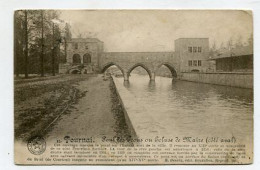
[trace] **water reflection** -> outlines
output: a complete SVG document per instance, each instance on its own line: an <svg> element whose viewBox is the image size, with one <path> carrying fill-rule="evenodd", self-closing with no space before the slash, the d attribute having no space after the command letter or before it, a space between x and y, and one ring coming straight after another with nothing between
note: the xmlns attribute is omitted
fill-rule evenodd
<svg viewBox="0 0 260 170"><path fill-rule="evenodd" d="M253 90L223 86L174 80L167 78L157 76L155 81L150 81L148 76L132 75L131 79L128 84L123 83L126 90L126 94L128 95L127 91L135 97L129 99L127 102L139 101L133 106L137 110L142 110L137 114L144 114L145 119L140 123L140 127L147 131L144 133L154 133L167 135L171 134L198 135L212 135L227 136L234 135L238 138L251 140L253 128ZM150 127L155 127L155 126L160 128L151 131ZM150 116L149 123L147 123L148 116Z"/></svg>
<svg viewBox="0 0 260 170"><path fill-rule="evenodd" d="M124 81L123 85L127 88L130 88L130 82L128 81Z"/></svg>
<svg viewBox="0 0 260 170"><path fill-rule="evenodd" d="M147 91L152 92L156 90L156 85L155 81L151 81L151 79L148 84L148 86Z"/></svg>

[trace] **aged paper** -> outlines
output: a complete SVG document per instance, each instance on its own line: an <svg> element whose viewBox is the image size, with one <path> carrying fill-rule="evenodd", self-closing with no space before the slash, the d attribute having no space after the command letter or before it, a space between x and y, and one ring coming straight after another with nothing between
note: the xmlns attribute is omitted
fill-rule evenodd
<svg viewBox="0 0 260 170"><path fill-rule="evenodd" d="M241 10L29 10L23 9L14 11L14 133L15 163L25 165L79 164L100 164L104 165L119 164L253 164L253 19L251 11Z"/></svg>

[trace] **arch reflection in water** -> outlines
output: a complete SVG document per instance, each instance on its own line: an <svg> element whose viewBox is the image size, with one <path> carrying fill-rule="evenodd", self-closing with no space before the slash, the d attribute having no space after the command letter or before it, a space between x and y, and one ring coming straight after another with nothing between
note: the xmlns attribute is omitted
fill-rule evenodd
<svg viewBox="0 0 260 170"><path fill-rule="evenodd" d="M156 87L156 82L152 80L150 80L148 84L148 91L151 92L155 91Z"/></svg>
<svg viewBox="0 0 260 170"><path fill-rule="evenodd" d="M130 88L130 82L128 81L123 81L123 83L124 87L129 88Z"/></svg>

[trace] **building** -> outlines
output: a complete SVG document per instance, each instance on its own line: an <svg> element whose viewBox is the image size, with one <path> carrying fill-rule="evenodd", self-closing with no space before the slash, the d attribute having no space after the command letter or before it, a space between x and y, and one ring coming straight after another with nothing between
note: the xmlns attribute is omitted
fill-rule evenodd
<svg viewBox="0 0 260 170"><path fill-rule="evenodd" d="M216 69L217 72L253 72L253 47L251 46L239 46L241 47L232 48L231 50L227 50L220 52L216 55L215 55L213 59L210 59L215 61Z"/></svg>
<svg viewBox="0 0 260 170"><path fill-rule="evenodd" d="M209 55L209 39L207 38L180 38L176 40L175 41L175 55L178 55L179 57L180 71L183 72L205 72L209 70L209 63L208 59Z"/></svg>
<svg viewBox="0 0 260 170"><path fill-rule="evenodd" d="M90 73L98 71L98 68L100 57L103 52L103 42L95 38L72 38L71 40L67 42L67 50L66 63L60 64L60 68L59 72L62 73L72 73L69 71L73 69L71 68L79 67L84 68L83 72L86 73Z"/></svg>

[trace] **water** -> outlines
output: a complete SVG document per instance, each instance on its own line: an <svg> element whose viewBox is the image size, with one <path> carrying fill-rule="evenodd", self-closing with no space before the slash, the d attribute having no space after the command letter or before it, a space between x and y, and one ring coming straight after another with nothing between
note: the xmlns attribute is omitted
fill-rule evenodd
<svg viewBox="0 0 260 170"><path fill-rule="evenodd" d="M127 95L127 99L123 101L132 104L130 109L135 110L139 117L137 118L139 131L146 134L165 136L180 136L203 137L216 137L229 138L233 136L242 143L247 142L252 143L253 127L253 90L223 86L214 85L182 81L174 81L173 83L171 78L159 77L157 75L155 82L150 82L149 77L133 74L130 75L129 83L122 83L124 82L122 78L116 78L117 85L121 86L123 90L120 91L120 95Z"/></svg>

